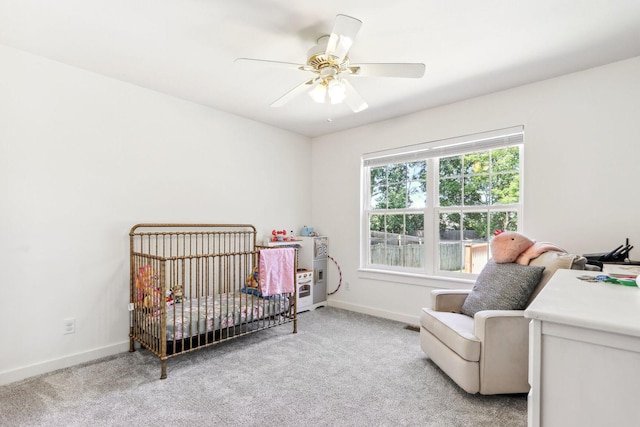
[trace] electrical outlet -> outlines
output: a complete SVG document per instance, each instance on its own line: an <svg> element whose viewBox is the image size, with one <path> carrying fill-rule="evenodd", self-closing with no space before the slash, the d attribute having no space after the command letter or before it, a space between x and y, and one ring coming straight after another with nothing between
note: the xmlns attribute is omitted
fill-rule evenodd
<svg viewBox="0 0 640 427"><path fill-rule="evenodd" d="M76 330L76 322L75 318L69 318L63 320L63 334L74 334Z"/></svg>
<svg viewBox="0 0 640 427"><path fill-rule="evenodd" d="M349 291L350 289L350 283L349 281L345 281L345 287L346 291Z"/></svg>

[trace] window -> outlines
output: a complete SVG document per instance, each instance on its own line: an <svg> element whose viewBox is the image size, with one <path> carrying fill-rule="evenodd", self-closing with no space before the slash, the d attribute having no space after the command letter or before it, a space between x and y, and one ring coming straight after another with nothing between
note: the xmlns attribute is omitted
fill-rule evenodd
<svg viewBox="0 0 640 427"><path fill-rule="evenodd" d="M495 230L517 230L522 205L521 188L521 171L523 144L523 127L517 127L375 153L363 155L362 264L365 268L429 274L451 274L478 273L490 257L488 243Z"/></svg>

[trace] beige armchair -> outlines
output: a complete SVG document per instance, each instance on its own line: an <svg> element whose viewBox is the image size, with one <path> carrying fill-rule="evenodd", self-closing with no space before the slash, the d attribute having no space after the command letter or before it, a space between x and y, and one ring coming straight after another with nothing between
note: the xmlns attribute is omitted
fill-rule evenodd
<svg viewBox="0 0 640 427"><path fill-rule="evenodd" d="M524 310L483 310L476 312L473 317L462 314L462 306L471 290L433 290L431 294L431 306L422 310L420 320L420 344L423 352L455 382L468 393L493 394L525 393L529 392L528 375L528 319L524 319ZM558 268L585 269L586 259L580 256L555 252L547 252L531 261L530 265L545 266L541 280L531 295L529 303L533 300Z"/></svg>

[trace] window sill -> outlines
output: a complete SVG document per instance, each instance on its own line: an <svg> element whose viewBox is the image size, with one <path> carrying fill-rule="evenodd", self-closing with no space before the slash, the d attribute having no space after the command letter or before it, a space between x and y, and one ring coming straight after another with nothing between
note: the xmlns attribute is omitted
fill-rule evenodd
<svg viewBox="0 0 640 427"><path fill-rule="evenodd" d="M405 284L410 285L451 289L459 288L461 286L472 286L475 282L475 277L469 278L412 273L373 269L367 268L359 268L357 277L365 279L389 282Z"/></svg>

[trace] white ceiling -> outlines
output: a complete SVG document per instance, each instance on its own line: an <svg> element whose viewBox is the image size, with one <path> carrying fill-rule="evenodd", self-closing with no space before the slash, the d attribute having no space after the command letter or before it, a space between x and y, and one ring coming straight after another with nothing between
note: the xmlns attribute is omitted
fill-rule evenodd
<svg viewBox="0 0 640 427"><path fill-rule="evenodd" d="M313 137L584 69L640 55L640 0L631 0L277 0L0 0L0 43L153 90ZM423 79L349 77L352 84L369 104L368 109L354 115L345 105L320 105L304 94L281 108L270 108L271 102L312 75L296 70L253 68L233 63L238 56L301 63L306 62L306 53L320 36L330 32L338 12L363 20L362 28L349 54L352 62L421 62L427 65Z"/></svg>

